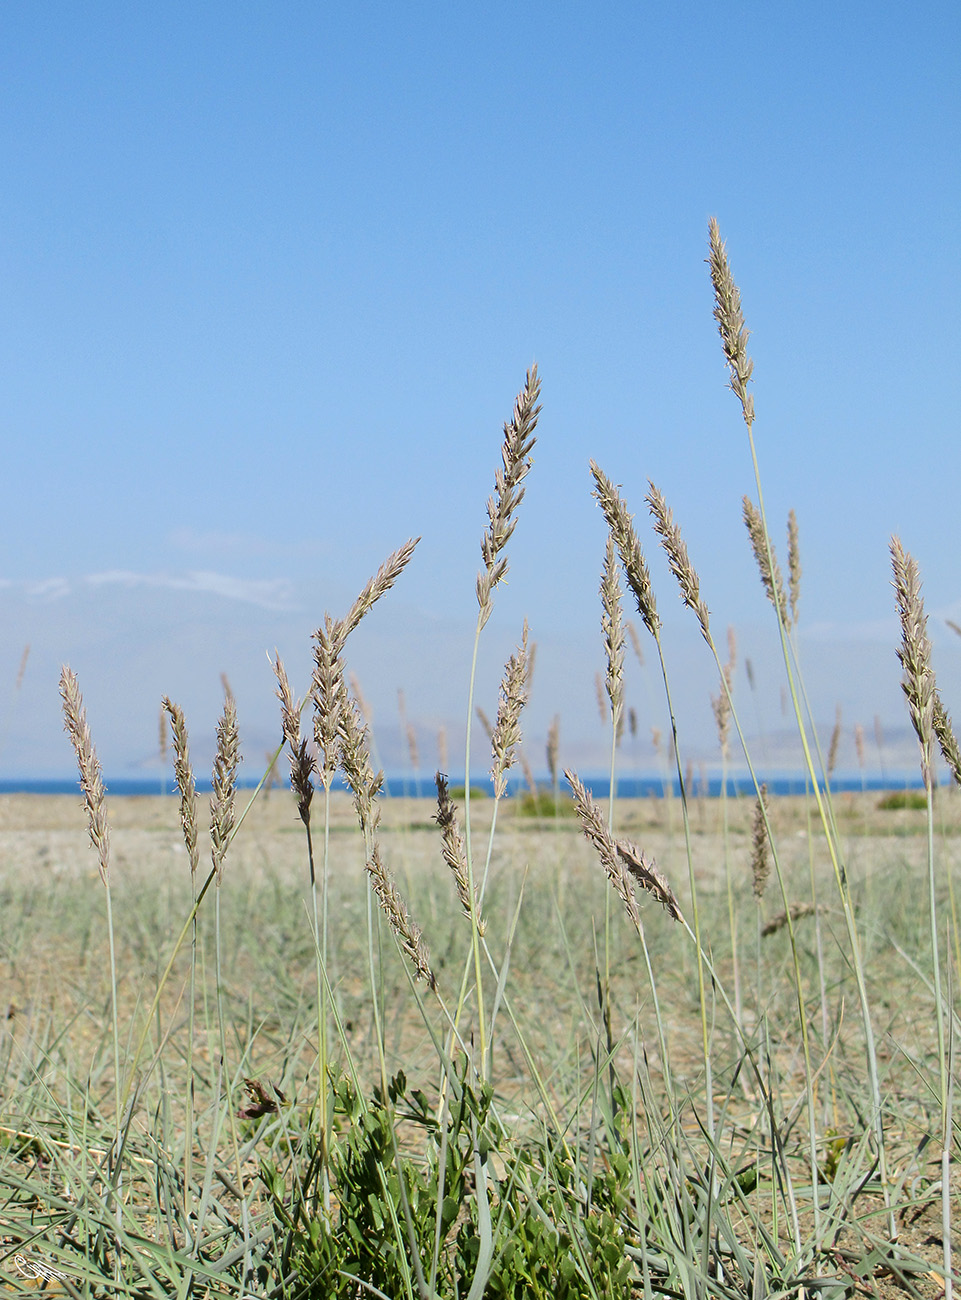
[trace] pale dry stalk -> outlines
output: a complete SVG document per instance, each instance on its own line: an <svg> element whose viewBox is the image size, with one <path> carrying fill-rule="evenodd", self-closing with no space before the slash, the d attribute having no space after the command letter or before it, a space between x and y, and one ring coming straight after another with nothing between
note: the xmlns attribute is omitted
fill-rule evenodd
<svg viewBox="0 0 961 1300"><path fill-rule="evenodd" d="M194 773L190 762L187 727L183 710L167 697L163 697L162 706L169 716L174 750L174 767L175 779L180 795L180 819L192 877L196 875L199 865L198 830L196 814L196 791Z"/></svg>
<svg viewBox="0 0 961 1300"><path fill-rule="evenodd" d="M109 866L109 830L101 766L92 742L77 677L68 666L64 665L61 672L60 687L65 727L76 755L87 816L90 841L98 856L100 876L104 884L108 884Z"/></svg>
<svg viewBox="0 0 961 1300"><path fill-rule="evenodd" d="M670 569L679 584L682 600L697 616L703 636L709 647L713 647L709 624L709 611L699 592L699 579L689 557L686 545L663 495L649 479L649 491L646 498L654 521L654 527L661 539L661 544L667 556Z"/></svg>
<svg viewBox="0 0 961 1300"><path fill-rule="evenodd" d="M535 431L541 408L537 403L541 387L535 364L528 370L524 387L516 399L511 420L504 425L504 439L502 447L502 467L496 471L494 492L487 502L489 525L481 544L483 567L477 578L476 589L479 608L479 629L485 625L492 610L492 592L508 573L508 559L503 553L516 525L516 513L524 494L522 483L532 465L531 453L536 440Z"/></svg>
<svg viewBox="0 0 961 1300"><path fill-rule="evenodd" d="M904 551L899 538L894 536L890 546L894 578L893 582L902 632L902 643L896 654L903 668L902 687L907 700L911 719L920 745L922 777L927 790L933 788L933 754L935 679L930 665L931 644L927 634L927 619L924 609L918 567L912 556Z"/></svg>
<svg viewBox="0 0 961 1300"><path fill-rule="evenodd" d="M594 496L600 505L621 561L625 575L634 595L638 611L652 636L658 640L661 624L657 611L652 582L637 536L632 517L614 485L592 459L590 466L595 483Z"/></svg>

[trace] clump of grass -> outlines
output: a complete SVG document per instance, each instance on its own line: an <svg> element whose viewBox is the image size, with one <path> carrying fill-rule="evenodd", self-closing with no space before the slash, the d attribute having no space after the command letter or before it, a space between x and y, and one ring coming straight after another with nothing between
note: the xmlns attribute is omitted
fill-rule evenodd
<svg viewBox="0 0 961 1300"><path fill-rule="evenodd" d="M890 792L884 795L877 801L876 806L879 810L888 811L909 809L916 810L924 810L927 806L927 796L923 791L911 790L899 790Z"/></svg>

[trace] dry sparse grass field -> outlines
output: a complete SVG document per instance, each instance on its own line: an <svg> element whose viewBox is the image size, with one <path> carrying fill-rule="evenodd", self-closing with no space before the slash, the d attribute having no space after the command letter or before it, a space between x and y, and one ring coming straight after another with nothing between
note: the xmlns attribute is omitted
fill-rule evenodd
<svg viewBox="0 0 961 1300"><path fill-rule="evenodd" d="M291 791L237 791L238 719L228 687L218 729L209 818L195 795L185 717L169 699L178 798L107 800L77 680L63 669L64 720L80 767L91 853L74 799L0 799L0 973L5 981L0 1024L0 1284L91 1297L402 1297L406 1300L621 1297L721 1300L899 1294L953 1300L960 1129L955 1104L961 954L957 894L961 794L934 788L936 748L961 786L961 753L935 683L917 566L894 538L891 549L906 707L918 738L923 807L881 810L876 796L831 796L834 744L823 751L810 725L796 634L801 573L797 520L788 518L786 579L767 526L753 434L752 370L739 294L714 222L709 252L715 317L756 476L757 502L743 501L744 522L782 644L785 683L805 757L808 797L769 799L755 771L732 693L734 640L723 662L694 567L665 500L652 484L645 497L655 534L719 675L714 712L722 758L747 764L754 797L706 802L686 786L654 591L633 517L615 484L592 462L593 491L610 531L600 595L613 776L623 715L624 582L662 678L680 798L598 806L572 770L558 781L556 743L549 760L568 815L532 820L504 789L521 744L531 653L527 626L506 664L490 739L490 798L455 795L439 777L437 805L384 798L360 701L348 689L349 636L401 576L416 543L391 554L341 619L328 615L313 635L313 674L301 700L275 664ZM481 546L473 665L501 583L534 446L540 382L532 368L507 423ZM472 667L466 751L475 713Z"/></svg>

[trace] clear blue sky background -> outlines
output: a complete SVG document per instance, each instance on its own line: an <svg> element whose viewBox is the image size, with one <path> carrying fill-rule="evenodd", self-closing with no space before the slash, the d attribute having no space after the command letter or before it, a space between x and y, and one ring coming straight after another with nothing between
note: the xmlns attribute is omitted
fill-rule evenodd
<svg viewBox="0 0 961 1300"><path fill-rule="evenodd" d="M513 571L486 632L479 700L493 712L499 668L528 616L540 649L528 724L531 761L540 769L548 720L560 711L565 760L596 765L604 751L592 680L601 663L596 591L605 530L590 497L588 458L596 457L641 517L648 476L664 490L683 528L719 631L733 623L760 683L746 720L770 737L781 724L775 639L740 519L740 497L754 488L748 450L718 350L705 257L708 216L719 217L752 331L759 454L772 523L797 509L805 568L801 626L816 714L902 728L887 545L895 530L922 564L938 667L955 710L961 708L961 643L943 622L961 616L958 257L961 12L953 3L854 3L845 5L697 4L7 4L0 19L0 395L4 453L0 586L0 772L68 772L71 758L57 720L56 678L65 659L78 671L107 773L137 774L154 748L160 693L181 699L203 755L218 711L221 669L235 682L252 774L277 729L265 651L279 645L300 688L309 674L309 633L327 607L338 614L385 555L410 535L423 536L410 572L358 635L350 656L370 700L385 762L398 763L396 689L404 688L427 771L436 761L434 731L462 720L476 604L472 590L503 424L530 361L540 364L544 406L534 467L511 552ZM691 756L711 759L713 671L661 562L653 562ZM655 679L637 670L627 686L644 734L665 722ZM21 690L12 687L24 643L33 647Z"/></svg>

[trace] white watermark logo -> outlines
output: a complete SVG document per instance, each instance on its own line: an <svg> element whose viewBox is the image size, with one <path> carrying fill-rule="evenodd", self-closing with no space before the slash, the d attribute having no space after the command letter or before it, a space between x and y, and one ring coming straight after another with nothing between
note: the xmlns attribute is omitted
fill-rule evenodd
<svg viewBox="0 0 961 1300"><path fill-rule="evenodd" d="M13 1258L14 1263L22 1276L29 1278L45 1279L49 1280L54 1278L65 1279L65 1274L59 1270L48 1265L38 1259L29 1258L21 1254L16 1254Z"/></svg>

